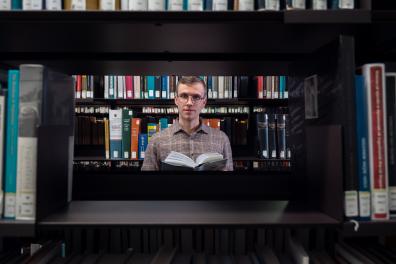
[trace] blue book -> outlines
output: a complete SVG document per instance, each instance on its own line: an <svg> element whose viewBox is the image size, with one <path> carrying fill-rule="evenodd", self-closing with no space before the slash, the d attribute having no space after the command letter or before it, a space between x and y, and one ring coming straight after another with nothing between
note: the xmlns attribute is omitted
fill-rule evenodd
<svg viewBox="0 0 396 264"><path fill-rule="evenodd" d="M155 77L153 76L146 76L146 84L148 95L148 99L155 99Z"/></svg>
<svg viewBox="0 0 396 264"><path fill-rule="evenodd" d="M11 0L11 9L14 10L21 10L22 8L22 0Z"/></svg>
<svg viewBox="0 0 396 264"><path fill-rule="evenodd" d="M5 145L6 149L5 154L5 178L4 176L5 184L4 188L5 194L5 200L4 217L10 219L15 219L16 213L16 203L17 159L18 139L19 121L18 123L19 115L19 86L20 74L19 70L9 70L8 75L8 90L7 105L6 128L6 141Z"/></svg>
<svg viewBox="0 0 396 264"><path fill-rule="evenodd" d="M283 99L284 97L285 99L284 95L286 83L286 76L280 76L279 92L280 94L279 93L279 98Z"/></svg>
<svg viewBox="0 0 396 264"><path fill-rule="evenodd" d="M139 141L138 145L139 153L139 159L144 159L145 157L145 152L147 147L148 141L148 135L146 133L142 133L140 134L139 135Z"/></svg>
<svg viewBox="0 0 396 264"><path fill-rule="evenodd" d="M162 78L161 95L161 98L164 99L168 99L169 97L169 76L164 76L160 77Z"/></svg>
<svg viewBox="0 0 396 264"><path fill-rule="evenodd" d="M370 220L371 216L370 203L370 182L369 167L370 165L368 157L368 123L367 108L368 104L364 84L364 80L363 76L359 75L355 77L356 106L356 123L357 155L357 173L359 185L359 220Z"/></svg>
<svg viewBox="0 0 396 264"><path fill-rule="evenodd" d="M168 118L160 118L159 122L159 126L160 130L161 131L167 128L168 128Z"/></svg>

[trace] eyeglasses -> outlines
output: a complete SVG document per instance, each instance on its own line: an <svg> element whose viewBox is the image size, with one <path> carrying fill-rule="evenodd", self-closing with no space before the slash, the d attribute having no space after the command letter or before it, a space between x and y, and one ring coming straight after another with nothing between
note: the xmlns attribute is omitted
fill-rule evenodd
<svg viewBox="0 0 396 264"><path fill-rule="evenodd" d="M190 97L193 104L194 102L194 104L199 102L200 101L205 99L205 97L202 97L198 95L192 95L184 94L184 93L177 96L182 103L187 103Z"/></svg>

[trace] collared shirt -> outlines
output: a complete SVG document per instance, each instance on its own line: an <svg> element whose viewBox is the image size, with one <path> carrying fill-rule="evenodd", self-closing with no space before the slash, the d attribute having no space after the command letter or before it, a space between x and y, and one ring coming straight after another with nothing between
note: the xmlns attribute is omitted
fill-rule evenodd
<svg viewBox="0 0 396 264"><path fill-rule="evenodd" d="M182 129L177 120L173 125L166 129L152 136L145 152L145 158L143 163L142 170L160 170L161 162L165 160L168 155L171 151L179 152L189 157L194 160L201 154L211 152L216 152L222 154L227 161L224 170L231 171L233 170L232 152L229 139L223 131L209 127L201 123L198 129L190 135Z"/></svg>

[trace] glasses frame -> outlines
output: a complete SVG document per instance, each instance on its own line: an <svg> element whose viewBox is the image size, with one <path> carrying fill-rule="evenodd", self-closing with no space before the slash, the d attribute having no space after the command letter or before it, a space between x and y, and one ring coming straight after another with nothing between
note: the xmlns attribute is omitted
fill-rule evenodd
<svg viewBox="0 0 396 264"><path fill-rule="evenodd" d="M191 101L193 104L197 104L197 103L206 99L206 96L201 97L197 98L194 99L193 96L195 95L182 94L180 95L175 96L180 100L181 103L187 103L191 97ZM185 95L187 96L186 98L181 96L181 95Z"/></svg>

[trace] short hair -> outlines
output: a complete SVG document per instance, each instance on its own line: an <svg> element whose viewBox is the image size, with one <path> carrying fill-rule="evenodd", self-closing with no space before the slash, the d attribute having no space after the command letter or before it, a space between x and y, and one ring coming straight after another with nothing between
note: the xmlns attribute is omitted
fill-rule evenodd
<svg viewBox="0 0 396 264"><path fill-rule="evenodd" d="M183 76L183 77L179 79L176 88L176 95L178 95L178 88L180 84L184 84L185 85L190 86L194 84L199 83L203 85L204 89L204 95L206 98L207 94L207 89L205 81L199 77L195 76Z"/></svg>

